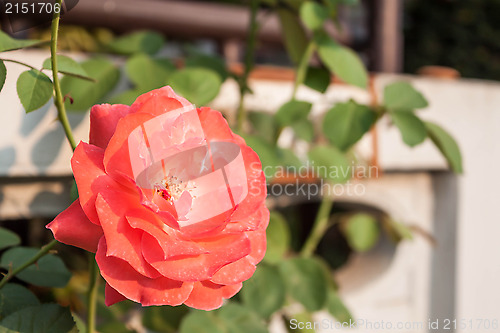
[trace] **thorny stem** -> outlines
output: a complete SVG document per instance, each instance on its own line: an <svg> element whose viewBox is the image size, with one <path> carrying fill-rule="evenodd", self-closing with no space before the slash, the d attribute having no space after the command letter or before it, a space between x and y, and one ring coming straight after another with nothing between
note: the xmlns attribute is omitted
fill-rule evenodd
<svg viewBox="0 0 500 333"><path fill-rule="evenodd" d="M60 11L56 13L54 10L54 14L51 27L51 42L50 46L53 78L55 97L55 103L58 113L58 118L62 125L66 136L73 150L76 148L76 143L72 133L71 127L68 120L61 90L60 81L58 75L57 47L58 34L60 17ZM59 4L59 8L62 8L62 0L56 0L56 3Z"/></svg>
<svg viewBox="0 0 500 333"><path fill-rule="evenodd" d="M37 254L27 261L20 266L13 270L8 273L4 277L0 282L0 289L11 279L16 275L28 267L36 262L42 257L45 255L58 243L57 240L52 240L51 242L41 248L39 252Z"/></svg>

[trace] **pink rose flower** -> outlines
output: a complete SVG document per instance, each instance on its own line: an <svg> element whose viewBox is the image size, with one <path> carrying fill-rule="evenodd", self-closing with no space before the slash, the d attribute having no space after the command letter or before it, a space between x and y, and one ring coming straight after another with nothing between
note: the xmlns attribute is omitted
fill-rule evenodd
<svg viewBox="0 0 500 333"><path fill-rule="evenodd" d="M247 146L242 138L232 132L220 112L205 107L196 109L185 99L175 94L169 86L141 95L131 106L102 104L92 107L89 143L79 142L71 161L72 168L79 191L79 198L48 225L58 241L94 252L101 274L106 281L105 296L107 306L128 298L143 305L187 305L194 308L208 310L219 308L225 299L232 297L241 289L242 282L250 278L265 254L266 244L266 228L269 221L269 212L264 203L266 192L265 179L258 155Z"/></svg>

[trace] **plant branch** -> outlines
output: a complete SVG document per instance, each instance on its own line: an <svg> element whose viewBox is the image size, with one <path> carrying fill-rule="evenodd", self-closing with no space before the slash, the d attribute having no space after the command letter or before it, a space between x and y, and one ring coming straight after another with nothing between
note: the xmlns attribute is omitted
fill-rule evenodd
<svg viewBox="0 0 500 333"><path fill-rule="evenodd" d="M306 49L297 67L296 72L293 89L291 100L295 100L297 91L299 86L304 83L307 73L308 66L310 62L311 58L314 53L316 49L316 45L314 41L310 40ZM277 130L275 135L274 140L277 143L280 136L284 128L280 126Z"/></svg>
<svg viewBox="0 0 500 333"><path fill-rule="evenodd" d="M258 8L259 0L251 0L250 5L250 19L245 56L244 63L245 61L244 72L240 79L239 86L240 84L240 99L238 108L237 113L237 126L238 130L242 131L244 124L246 120L246 110L244 106L244 100L248 87L248 78L254 66L254 56L256 44L258 28L257 19Z"/></svg>
<svg viewBox="0 0 500 333"><path fill-rule="evenodd" d="M316 50L316 46L315 42L311 39L308 44L306 49L298 65L296 72L292 96L292 100L296 99L296 94L299 86L303 83L306 77L308 66L310 62L312 56Z"/></svg>
<svg viewBox="0 0 500 333"><path fill-rule="evenodd" d="M329 225L328 221L329 221L330 214L333 204L333 199L327 195L322 197L322 199L312 229L301 250L300 255L304 257L310 257L314 252L327 229L328 229Z"/></svg>
<svg viewBox="0 0 500 333"><path fill-rule="evenodd" d="M34 70L39 71L38 69L30 65L23 62L11 59L0 58L0 61L16 63L17 64L22 65Z"/></svg>
<svg viewBox="0 0 500 333"><path fill-rule="evenodd" d="M88 305L87 314L87 333L95 333L95 326L96 308L97 302L98 284L99 270L96 262L93 253L88 253L89 261L89 287L87 297L87 307Z"/></svg>
<svg viewBox="0 0 500 333"><path fill-rule="evenodd" d="M37 254L27 261L20 266L13 270L3 277L3 278L0 282L0 289L11 279L16 275L28 267L33 264L46 254L58 243L57 240L52 240L51 242L41 248L39 252Z"/></svg>
<svg viewBox="0 0 500 333"><path fill-rule="evenodd" d="M76 143L73 136L72 132L71 127L68 120L61 90L60 81L58 75L57 48L58 33L59 27L60 15L60 11L58 12L54 12L51 28L51 40L50 47L53 78L55 97L55 103L58 113L58 118L62 125L66 136L73 150L76 148ZM62 6L62 0L56 0L56 3Z"/></svg>

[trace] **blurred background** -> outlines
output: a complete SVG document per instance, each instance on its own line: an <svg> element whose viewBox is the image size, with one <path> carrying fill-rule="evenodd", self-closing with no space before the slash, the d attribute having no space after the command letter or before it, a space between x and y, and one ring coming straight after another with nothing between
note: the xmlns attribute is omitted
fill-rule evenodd
<svg viewBox="0 0 500 333"><path fill-rule="evenodd" d="M340 194L333 213L359 211L388 214L411 228L414 238L396 245L382 233L370 249L359 253L351 248L337 227L327 232L317 251L332 267L342 299L355 318L376 322L382 320L410 323L424 323L423 327L411 326L403 332L453 331L496 332L492 325L470 327L451 324L445 331L444 321L492 321L500 319L500 268L498 239L500 224L496 191L500 185L497 168L500 162L500 83L500 0L438 0L432 1L404 0L336 0L336 20L327 22L325 30L339 42L355 50L371 74L374 86L367 91L331 80L323 95L303 85L296 95L313 104L311 117L319 123L331 104L351 99L368 104L381 99L386 84L402 79L410 82L429 100L429 107L422 111L423 118L437 121L453 135L462 151L464 174L457 175L449 171L445 160L429 141L413 149L403 145L395 128L387 122L378 123L376 139L371 131L354 147L360 159L371 161L375 157L380 176L362 181L364 192L360 195ZM189 66L195 53L217 58L206 66L214 68L223 64L221 86L207 103L232 121L239 102L239 86L231 73L242 74L250 19L248 1L83 0L62 17L59 44L64 53L82 61L95 54L110 58L120 71L105 76L114 78L103 89L110 93L94 97L96 101L130 103L142 92L132 71L126 68L127 61L137 52L133 47L169 60L176 66ZM55 111L50 102L40 110L26 115L16 95L15 80L24 68L8 63L8 77L0 96L2 130L0 134L0 224L23 236L23 244L33 246L45 244L51 236L43 226L69 205L73 179L68 161L71 155L62 131L54 121ZM273 113L288 99L293 88L294 62L287 48L287 37L283 23L274 6L297 6L301 1L262 0L257 13L259 28L255 54L255 67L249 76L250 93L245 100L245 107L251 110ZM319 196L286 198L271 194L267 203L286 217L292 233L292 247L311 226L311 216L318 206ZM50 39L50 28L37 17L1 18L1 29L16 38ZM88 101L69 115L79 141L88 139ZM21 60L39 67L49 55L47 49L43 47L10 52L9 58ZM85 270L85 258L76 250L65 247L61 254L70 268ZM127 327L101 326L103 332L152 329L124 317ZM129 40L122 44L119 39L140 30L150 34L135 47ZM68 288L46 297L75 303ZM271 332L284 332L284 326L271 322ZM429 329L428 321L440 320L440 329ZM79 288L76 274L71 288ZM319 58L313 57L312 64L320 65ZM280 143L288 144L286 132Z"/></svg>

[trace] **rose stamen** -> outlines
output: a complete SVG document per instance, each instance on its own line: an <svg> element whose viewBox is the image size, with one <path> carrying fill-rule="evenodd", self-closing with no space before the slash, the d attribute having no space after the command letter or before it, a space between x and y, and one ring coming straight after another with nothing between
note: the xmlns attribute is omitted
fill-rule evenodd
<svg viewBox="0 0 500 333"><path fill-rule="evenodd" d="M155 184L154 187L157 193L166 200L171 202L179 199L184 191L191 192L195 187L193 182L189 181L187 182L180 180L176 177L171 175L161 180L160 184Z"/></svg>

